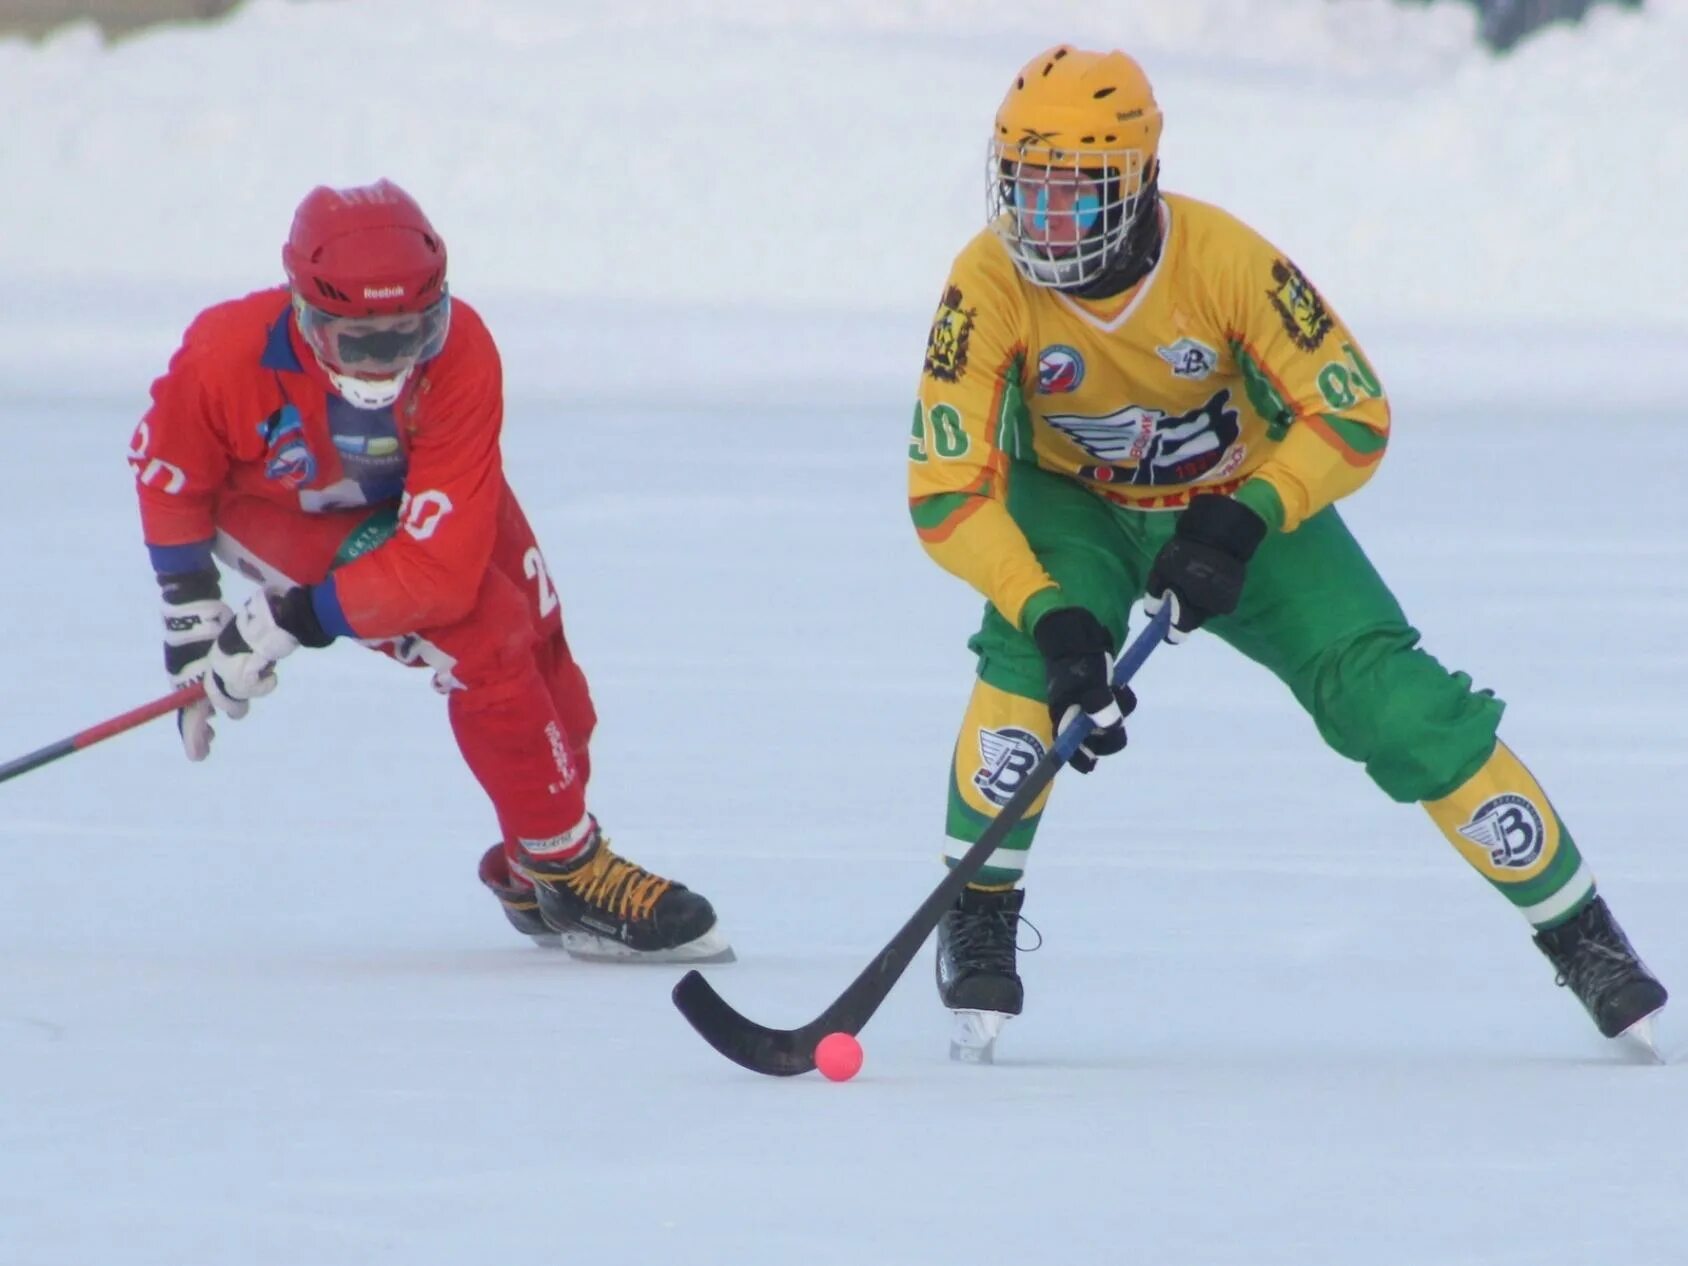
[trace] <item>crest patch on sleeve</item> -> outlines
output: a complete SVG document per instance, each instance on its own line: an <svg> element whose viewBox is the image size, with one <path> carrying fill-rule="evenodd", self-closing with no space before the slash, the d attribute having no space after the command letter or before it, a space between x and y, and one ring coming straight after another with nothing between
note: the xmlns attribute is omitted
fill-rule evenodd
<svg viewBox="0 0 1688 1266"><path fill-rule="evenodd" d="M932 324L925 354L925 372L937 380L953 383L961 379L967 364L969 339L976 315L977 308L963 308L962 290L951 284L946 289Z"/></svg>
<svg viewBox="0 0 1688 1266"><path fill-rule="evenodd" d="M1334 324L1320 296L1312 284L1294 264L1281 257L1272 262L1272 278L1275 284L1267 293L1292 341L1302 350L1311 352L1318 348Z"/></svg>

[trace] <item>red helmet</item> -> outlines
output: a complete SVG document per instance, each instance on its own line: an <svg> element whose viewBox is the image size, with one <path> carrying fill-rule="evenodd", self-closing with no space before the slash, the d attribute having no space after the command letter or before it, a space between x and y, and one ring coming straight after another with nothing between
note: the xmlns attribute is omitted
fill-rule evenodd
<svg viewBox="0 0 1688 1266"><path fill-rule="evenodd" d="M372 185L341 189L318 186L299 205L281 258L293 290L308 303L340 317L421 311L441 298L446 280L446 247L413 197L385 178Z"/></svg>
<svg viewBox="0 0 1688 1266"><path fill-rule="evenodd" d="M449 329L450 301L445 282L446 253L444 244L415 200L389 180L347 189L315 188L297 208L282 259L293 293L293 309L301 333L341 396L360 408L382 408L396 400L415 365L440 354Z"/></svg>

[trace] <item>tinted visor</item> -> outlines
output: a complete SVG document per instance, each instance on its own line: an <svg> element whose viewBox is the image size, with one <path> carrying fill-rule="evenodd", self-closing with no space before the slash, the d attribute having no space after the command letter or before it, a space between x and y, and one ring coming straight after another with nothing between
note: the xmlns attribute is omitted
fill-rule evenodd
<svg viewBox="0 0 1688 1266"><path fill-rule="evenodd" d="M295 304L301 332L318 357L330 368L355 376L376 378L398 375L420 362L438 355L449 331L450 303L448 294L421 312L352 317L335 315L301 301Z"/></svg>

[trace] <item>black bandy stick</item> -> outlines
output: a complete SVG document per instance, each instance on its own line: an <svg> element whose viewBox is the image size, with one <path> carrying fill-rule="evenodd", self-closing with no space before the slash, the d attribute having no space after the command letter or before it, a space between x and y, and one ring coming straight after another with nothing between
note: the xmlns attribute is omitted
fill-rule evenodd
<svg viewBox="0 0 1688 1266"><path fill-rule="evenodd" d="M875 1013L945 913L1094 727L1082 714L1058 736L1052 749L1033 767L984 833L952 867L909 919L854 980L817 1018L795 1029L769 1029L741 1015L719 995L699 971L689 971L671 993L676 1006L698 1033L723 1056L752 1071L772 1076L790 1076L813 1071L815 1047L822 1037L834 1032L858 1034ZM1116 662L1112 680L1116 686L1127 683L1164 637L1170 621L1172 603L1166 603Z"/></svg>

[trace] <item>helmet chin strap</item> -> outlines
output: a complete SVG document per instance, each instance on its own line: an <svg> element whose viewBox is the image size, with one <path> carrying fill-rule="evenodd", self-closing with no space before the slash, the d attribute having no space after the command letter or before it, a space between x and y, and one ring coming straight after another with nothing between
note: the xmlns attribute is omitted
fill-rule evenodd
<svg viewBox="0 0 1688 1266"><path fill-rule="evenodd" d="M354 407L363 410L373 410L389 407L398 399L414 367L408 367L395 377L370 380L346 375L322 365L337 393Z"/></svg>

